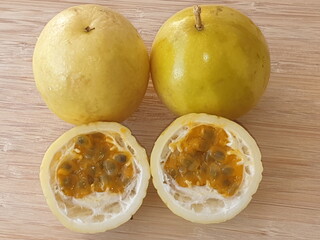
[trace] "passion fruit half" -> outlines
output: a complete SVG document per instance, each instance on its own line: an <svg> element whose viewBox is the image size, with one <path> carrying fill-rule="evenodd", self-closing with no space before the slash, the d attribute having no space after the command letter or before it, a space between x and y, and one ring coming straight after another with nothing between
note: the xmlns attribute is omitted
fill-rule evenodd
<svg viewBox="0 0 320 240"><path fill-rule="evenodd" d="M140 146L132 135L129 129L118 123L97 122L86 125L78 126L66 132L53 143L46 152L41 165L40 174L41 186L48 205L53 213L64 226L76 232L91 233L102 232L116 227L128 221L141 205L147 189L150 173L148 161L145 149Z"/></svg>
<svg viewBox="0 0 320 240"><path fill-rule="evenodd" d="M159 137L155 143L151 156L151 173L153 177L153 183L163 201L173 213L190 221L200 223L219 223L233 218L245 208L251 200L252 196L257 190L262 177L262 171L261 154L255 141L246 130L236 123L224 118L206 114L189 114L176 119Z"/></svg>

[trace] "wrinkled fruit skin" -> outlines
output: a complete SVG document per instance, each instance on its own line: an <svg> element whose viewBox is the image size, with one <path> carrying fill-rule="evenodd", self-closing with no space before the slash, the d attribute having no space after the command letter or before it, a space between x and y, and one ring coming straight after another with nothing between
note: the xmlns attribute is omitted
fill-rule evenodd
<svg viewBox="0 0 320 240"><path fill-rule="evenodd" d="M179 12L166 21L157 34L152 47L151 58L151 72L154 86L158 94L166 106L172 111L179 115L195 112L203 112L226 117L230 119L234 119L242 115L254 107L265 90L269 80L270 72L270 59L268 47L264 37L260 30L249 18L230 8L219 6L202 6L201 16L204 27L203 31L198 31L195 26L195 19L192 8L188 8Z"/></svg>
<svg viewBox="0 0 320 240"><path fill-rule="evenodd" d="M49 108L62 119L73 124L79 124L97 121L122 121L135 111L140 103L145 93L149 76L149 60L146 48L141 38L136 30L128 20L118 13L98 5L81 5L64 10L52 19L45 27L40 35L34 51L33 62L34 77L38 89Z"/></svg>

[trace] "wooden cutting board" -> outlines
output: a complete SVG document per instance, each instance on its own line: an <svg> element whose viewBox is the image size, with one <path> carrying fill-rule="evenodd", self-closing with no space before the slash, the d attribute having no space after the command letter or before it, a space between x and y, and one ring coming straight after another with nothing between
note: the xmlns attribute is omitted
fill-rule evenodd
<svg viewBox="0 0 320 240"><path fill-rule="evenodd" d="M196 3L201 4L223 4L238 9L250 17L263 30L270 47L272 66L272 72L268 88L260 103L249 113L238 120L256 139L262 151L264 170L264 178L250 205L236 218L221 224L201 225L188 222L172 214L160 199L151 183L145 201L132 220L118 228L105 233L92 235L74 233L64 228L51 213L42 194L38 178L39 168L43 155L47 148L55 139L73 126L59 119L48 110L36 89L32 73L32 54L37 37L47 21L64 8L86 2L81 0L42 1L38 0L0 1L0 211L0 239L84 239L88 240L111 239L269 239L320 239L320 51L320 1L316 0L214 1L120 0L93 2L113 8L127 17L139 31L149 49L156 33L162 23L175 12ZM162 104L157 97L150 82L145 98L139 109L124 124L129 127L149 154L157 136L175 117Z"/></svg>

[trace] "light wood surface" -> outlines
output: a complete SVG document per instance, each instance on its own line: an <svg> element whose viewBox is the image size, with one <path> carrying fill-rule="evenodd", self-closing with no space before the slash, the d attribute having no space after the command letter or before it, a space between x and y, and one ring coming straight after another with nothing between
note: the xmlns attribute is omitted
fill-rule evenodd
<svg viewBox="0 0 320 240"><path fill-rule="evenodd" d="M132 220L118 228L105 233L91 235L74 233L64 228L51 213L42 194L38 176L40 163L47 148L55 139L72 126L59 119L48 110L35 87L32 71L32 55L36 40L46 22L64 8L86 2L85 1L62 0L54 1L26 0L0 1L0 183L0 239L137 239L320 239L320 64L320 1L313 0L217 1L121 0L93 2L111 7L126 16L140 32L149 50L156 32L164 21L175 12L193 4L222 4L236 8L249 16L262 30L269 44L272 62L272 72L268 88L260 103L249 113L238 120L256 139L263 153L264 176L259 189L249 206L237 217L225 223L213 225L201 225L188 222L172 214L158 196L151 182L146 199ZM149 154L159 133L175 118L162 104L157 97L150 82L145 98L139 109L124 124L129 127Z"/></svg>

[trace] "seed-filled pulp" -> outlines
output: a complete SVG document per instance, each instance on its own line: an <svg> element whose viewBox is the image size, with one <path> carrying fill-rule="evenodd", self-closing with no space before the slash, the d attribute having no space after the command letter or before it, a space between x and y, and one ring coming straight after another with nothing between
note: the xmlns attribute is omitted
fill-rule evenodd
<svg viewBox="0 0 320 240"><path fill-rule="evenodd" d="M226 145L229 143L228 136L224 129L207 125L200 125L191 129L186 136L179 141L169 144L172 151L164 165L165 172L169 175L182 187L201 186L208 185L215 189L221 194L225 196L231 196L235 194L241 183L243 176L243 165L238 162L242 160L241 159L232 148Z"/></svg>
<svg viewBox="0 0 320 240"><path fill-rule="evenodd" d="M57 176L60 187L65 195L77 198L81 198L93 192L100 192L109 191L113 193L119 193L123 192L126 186L134 176L134 169L130 152L122 152L112 143L112 139L101 133L89 133L91 134L79 135L71 140L74 144L74 149L63 158L60 165L57 170Z"/></svg>

